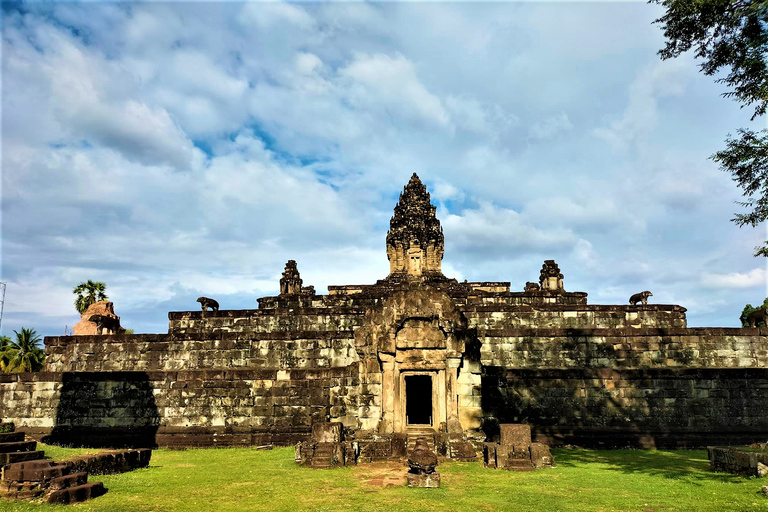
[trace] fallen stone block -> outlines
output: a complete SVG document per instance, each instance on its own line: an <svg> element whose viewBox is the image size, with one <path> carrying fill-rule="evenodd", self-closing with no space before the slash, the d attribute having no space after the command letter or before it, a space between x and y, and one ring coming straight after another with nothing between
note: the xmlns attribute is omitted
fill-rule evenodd
<svg viewBox="0 0 768 512"><path fill-rule="evenodd" d="M542 443L532 443L530 447L530 459L535 468L542 468L546 466L555 466L554 459L548 446Z"/></svg>

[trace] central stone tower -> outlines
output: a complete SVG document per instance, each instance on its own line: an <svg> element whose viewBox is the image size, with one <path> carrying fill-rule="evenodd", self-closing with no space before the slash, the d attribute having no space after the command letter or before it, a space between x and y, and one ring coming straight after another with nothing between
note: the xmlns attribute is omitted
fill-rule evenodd
<svg viewBox="0 0 768 512"><path fill-rule="evenodd" d="M436 207L431 204L429 193L415 172L405 186L394 211L386 238L387 254L390 264L389 278L422 277L443 276L441 266L444 250L444 238L442 229L436 215Z"/></svg>

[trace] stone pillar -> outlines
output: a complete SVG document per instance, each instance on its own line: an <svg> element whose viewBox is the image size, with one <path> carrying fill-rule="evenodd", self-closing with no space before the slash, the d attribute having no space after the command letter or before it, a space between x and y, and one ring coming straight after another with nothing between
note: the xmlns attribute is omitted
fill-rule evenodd
<svg viewBox="0 0 768 512"><path fill-rule="evenodd" d="M459 400L459 392L458 369L461 364L461 358L447 358L446 361L445 383L446 395L446 410L448 419L453 418L459 418L459 410L458 406Z"/></svg>
<svg viewBox="0 0 768 512"><path fill-rule="evenodd" d="M480 362L464 359L457 379L459 392L459 419L464 430L475 430L481 428L483 417L481 403L481 377L482 371Z"/></svg>
<svg viewBox="0 0 768 512"><path fill-rule="evenodd" d="M378 426L378 431L383 434L390 433L396 430L398 415L396 412L396 406L399 402L399 376L396 375L395 364L395 358L392 354L379 353L382 369L382 380L381 384L382 396L382 408L381 419Z"/></svg>

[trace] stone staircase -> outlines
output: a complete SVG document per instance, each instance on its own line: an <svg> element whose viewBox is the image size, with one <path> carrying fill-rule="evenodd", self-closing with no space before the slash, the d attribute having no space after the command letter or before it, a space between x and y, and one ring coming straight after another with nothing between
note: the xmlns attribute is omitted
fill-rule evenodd
<svg viewBox="0 0 768 512"><path fill-rule="evenodd" d="M426 427L420 427L418 428L409 428L407 432L406 452L406 456L412 452L415 446L416 440L423 437L426 441L429 448L432 452L437 453L435 446L435 435L436 433L434 429Z"/></svg>
<svg viewBox="0 0 768 512"><path fill-rule="evenodd" d="M106 490L101 482L87 482L87 472L72 473L69 465L56 463L44 458L44 452L36 449L37 441L26 441L24 432L16 432L11 424L0 424L0 453L0 466L2 470L0 477L0 497L15 499L33 499L41 497L49 503L65 504L85 501L105 494Z"/></svg>
<svg viewBox="0 0 768 512"><path fill-rule="evenodd" d="M313 456L309 467L316 468L329 468L339 464L336 454L336 447L335 443L327 443L321 442L315 444Z"/></svg>

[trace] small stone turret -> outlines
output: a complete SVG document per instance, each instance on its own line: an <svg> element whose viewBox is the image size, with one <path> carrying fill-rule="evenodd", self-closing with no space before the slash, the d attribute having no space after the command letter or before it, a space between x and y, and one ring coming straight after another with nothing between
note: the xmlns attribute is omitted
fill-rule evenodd
<svg viewBox="0 0 768 512"><path fill-rule="evenodd" d="M303 282L297 268L297 264L295 260L289 260L286 264L285 269L280 280L280 295L292 295L301 293L302 289L302 284Z"/></svg>
<svg viewBox="0 0 768 512"><path fill-rule="evenodd" d="M539 281L541 290L547 290L555 292L564 292L563 280L564 276L560 273L560 269L554 260L545 260L540 273L540 277Z"/></svg>
<svg viewBox="0 0 768 512"><path fill-rule="evenodd" d="M390 277L398 275L405 276L442 275L441 266L444 250L444 238L442 229L436 215L436 207L431 204L429 194L415 172L403 190L395 209L386 238L387 254L390 264Z"/></svg>

